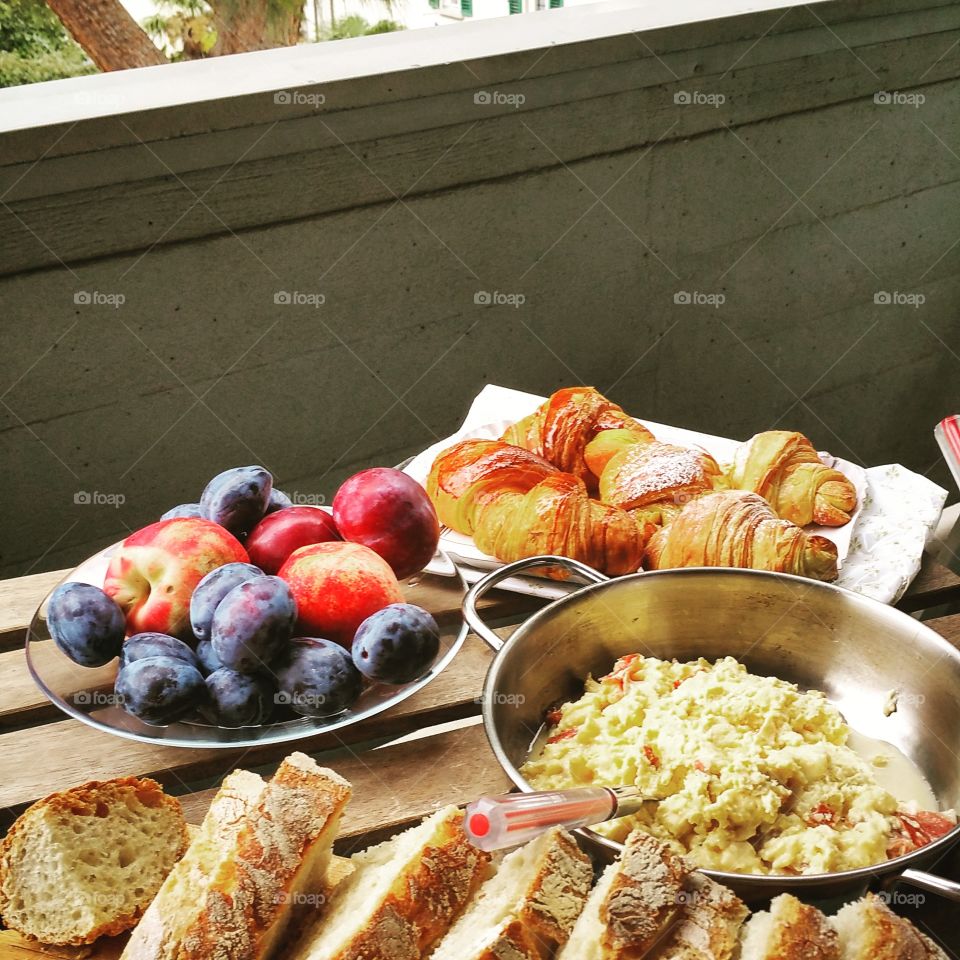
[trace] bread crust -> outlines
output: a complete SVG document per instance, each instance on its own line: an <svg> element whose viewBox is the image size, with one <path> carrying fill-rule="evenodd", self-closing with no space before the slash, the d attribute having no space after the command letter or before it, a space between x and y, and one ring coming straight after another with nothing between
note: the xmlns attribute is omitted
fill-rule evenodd
<svg viewBox="0 0 960 960"><path fill-rule="evenodd" d="M681 918L658 954L658 960L730 960L737 955L740 929L749 912L745 904L728 888L697 872L690 874L685 885Z"/></svg>
<svg viewBox="0 0 960 960"><path fill-rule="evenodd" d="M295 916L289 896L306 859L316 845L325 845L327 855L321 858L325 868L340 815L350 795L350 784L334 772L317 766L309 757L295 753L282 762L273 778L264 786L257 776L239 770L227 778L212 805L196 843L215 846L215 862L209 875L193 876L201 866L191 862L183 877L169 879L122 955L124 960L262 960L269 956L286 923ZM178 906L177 887L191 882L196 888L186 904ZM183 910L190 911L185 924Z"/></svg>
<svg viewBox="0 0 960 960"><path fill-rule="evenodd" d="M625 960L643 957L661 940L680 917L684 885L692 869L687 861L673 853L666 845L637 829L626 840L616 876L601 908L601 916L605 929L603 945L607 955Z"/></svg>
<svg viewBox="0 0 960 960"><path fill-rule="evenodd" d="M803 903L789 894L782 894L771 903L771 913L774 917L774 925L764 958L768 960L841 960L838 937L827 919L818 909Z"/></svg>
<svg viewBox="0 0 960 960"><path fill-rule="evenodd" d="M62 816L105 816L111 802L120 801L126 791L132 790L143 805L149 807L165 807L180 823L180 840L172 862L180 859L188 846L189 836L179 800L164 793L162 786L153 779L128 776L105 781L89 781L76 787L54 793L33 803L14 823L0 844L0 917L7 926L13 929L7 916L11 897L10 884L16 880L13 874L18 846L28 840L38 821L46 813ZM114 936L133 928L149 905L152 893L135 910L118 915L112 920L65 940L58 941L57 945L81 946L89 944L104 936ZM32 941L39 941L39 937L31 931L20 930L21 935Z"/></svg>
<svg viewBox="0 0 960 960"><path fill-rule="evenodd" d="M935 944L921 933L906 919L896 914L875 894L869 893L861 900L844 908L844 911L853 911L860 922L857 941L853 951L846 945L845 960L948 960L947 955Z"/></svg>
<svg viewBox="0 0 960 960"><path fill-rule="evenodd" d="M463 814L458 812L442 823L439 834L422 850L418 865L395 880L390 890L361 932L347 945L328 960L419 960L449 928L482 881L489 856L470 843L462 828Z"/></svg>

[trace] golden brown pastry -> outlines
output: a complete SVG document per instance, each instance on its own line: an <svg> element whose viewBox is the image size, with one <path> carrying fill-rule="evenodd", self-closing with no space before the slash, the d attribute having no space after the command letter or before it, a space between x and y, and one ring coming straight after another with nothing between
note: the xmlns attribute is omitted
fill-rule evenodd
<svg viewBox="0 0 960 960"><path fill-rule="evenodd" d="M472 537L479 549L505 562L543 554L555 554L579 560L610 575L620 575L638 570L652 527L635 521L627 512L591 499L582 479L561 471L533 453L502 441L465 440L442 452L433 463L426 485L442 523L460 533Z"/></svg>
<svg viewBox="0 0 960 960"><path fill-rule="evenodd" d="M729 490L709 493L688 503L669 525L657 531L650 539L646 554L646 565L650 570L699 566L749 568L800 575L823 581L833 581L837 575L837 547L824 537L806 533L801 527L777 517L764 499L753 493Z"/></svg>
<svg viewBox="0 0 960 960"><path fill-rule="evenodd" d="M625 445L609 459L600 476L599 497L601 501L635 513L637 517L661 524L669 523L688 502L713 490L723 480L721 468L711 455L700 449L656 442Z"/></svg>
<svg viewBox="0 0 960 960"><path fill-rule="evenodd" d="M582 479L592 490L595 486L597 473L591 470L585 459L586 446L603 430L624 430L637 442L649 442L654 439L649 430L624 412L621 407L605 398L593 387L579 386L558 390L532 414L508 428L501 438L504 442L521 447L542 457L561 470Z"/></svg>
<svg viewBox="0 0 960 960"><path fill-rule="evenodd" d="M802 526L814 523L831 526L842 526L848 522L857 505L857 497L855 487L842 473L823 464L811 442L801 433L785 431L766 431L756 435L740 446L728 474L731 488L756 492L769 502L778 516Z"/></svg>

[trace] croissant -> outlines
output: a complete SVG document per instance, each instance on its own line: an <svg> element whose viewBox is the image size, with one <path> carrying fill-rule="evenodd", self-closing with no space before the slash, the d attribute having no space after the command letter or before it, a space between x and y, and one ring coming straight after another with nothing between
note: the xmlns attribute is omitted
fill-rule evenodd
<svg viewBox="0 0 960 960"><path fill-rule="evenodd" d="M697 566L749 568L793 574L831 582L838 574L836 545L825 537L809 534L800 527L776 516L768 503L759 495L743 491L724 490L707 494L688 503L667 527L660 528L649 540L644 563L650 570Z"/></svg>
<svg viewBox="0 0 960 960"><path fill-rule="evenodd" d="M802 526L812 523L839 527L849 522L858 502L855 487L842 473L823 464L811 442L801 433L786 431L766 431L758 434L739 447L729 473L730 486L735 489L751 491L759 494L769 502L778 516Z"/></svg>
<svg viewBox="0 0 960 960"><path fill-rule="evenodd" d="M594 387L580 386L558 390L532 414L514 424L505 431L501 438L504 442L521 447L542 457L563 471L582 479L593 490L599 471L592 471L585 459L585 451L588 445L601 431L623 430L635 441L649 442L654 439L649 430L624 412L621 407L605 398Z"/></svg>
<svg viewBox="0 0 960 960"><path fill-rule="evenodd" d="M464 440L440 454L434 462L427 480L427 491L436 508L441 522L459 533L472 537L479 549L506 562L542 554L556 554L579 560L613 576L636 571L640 566L646 542L653 528L632 518L627 512L591 499L581 478L565 473L530 451L500 441Z"/></svg>
<svg viewBox="0 0 960 960"><path fill-rule="evenodd" d="M607 461L599 479L599 496L602 501L629 511L654 522L666 524L672 520L690 500L708 493L723 481L721 468L714 458L704 450L653 441L649 443L624 446Z"/></svg>

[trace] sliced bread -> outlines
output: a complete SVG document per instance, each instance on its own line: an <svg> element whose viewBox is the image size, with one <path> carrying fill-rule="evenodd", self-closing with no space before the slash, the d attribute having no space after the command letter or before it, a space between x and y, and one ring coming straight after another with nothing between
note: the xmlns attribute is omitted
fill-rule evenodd
<svg viewBox="0 0 960 960"><path fill-rule="evenodd" d="M347 781L296 752L284 760L270 782L241 770L227 777L189 850L165 883L133 933L122 960L268 960L291 926L326 900L325 876L340 816L351 792Z"/></svg>
<svg viewBox="0 0 960 960"><path fill-rule="evenodd" d="M826 917L816 908L802 903L790 894L781 894L771 902L769 911L755 913L743 928L742 949L741 960L841 960L838 938Z"/></svg>
<svg viewBox="0 0 960 960"><path fill-rule="evenodd" d="M178 801L166 795L156 781L126 777L116 780L93 781L37 801L18 818L0 845L0 916L6 926L30 938L46 943L78 946L131 929L187 846L187 829Z"/></svg>
<svg viewBox="0 0 960 960"><path fill-rule="evenodd" d="M463 830L463 814L453 805L439 811L406 832L352 857L353 873L335 889L327 911L306 933L296 948L284 954L291 960L420 960L449 929L487 873L489 856L472 845Z"/></svg>
<svg viewBox="0 0 960 960"><path fill-rule="evenodd" d="M643 956L663 940L680 917L684 896L684 885L691 873L689 864L658 840L638 830L627 838L621 858L606 869L595 887L560 956L564 960L628 960Z"/></svg>
<svg viewBox="0 0 960 960"><path fill-rule="evenodd" d="M731 960L738 954L740 929L749 912L744 903L730 889L695 871L687 878L682 899L682 916L657 954L658 960Z"/></svg>
<svg viewBox="0 0 960 960"><path fill-rule="evenodd" d="M843 960L948 960L946 953L921 933L907 920L897 915L876 895L869 893L866 897L845 906L832 918L831 923L839 937Z"/></svg>
<svg viewBox="0 0 960 960"><path fill-rule="evenodd" d="M464 913L430 956L434 960L550 960L558 946L566 941L585 903L593 882L593 871L589 858L580 850L572 836L564 830L554 828L504 858L494 876L485 882Z"/></svg>
<svg viewBox="0 0 960 960"><path fill-rule="evenodd" d="M187 830L178 800L168 796L154 780L130 778L88 783L33 803L13 825L0 846L0 916L6 926L30 938L51 944L85 945L104 935L114 935L133 927L187 846Z"/></svg>

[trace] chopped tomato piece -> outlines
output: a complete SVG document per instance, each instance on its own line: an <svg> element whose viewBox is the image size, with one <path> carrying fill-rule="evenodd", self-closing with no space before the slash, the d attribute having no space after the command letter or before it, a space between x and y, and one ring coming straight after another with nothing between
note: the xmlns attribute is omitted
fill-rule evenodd
<svg viewBox="0 0 960 960"><path fill-rule="evenodd" d="M952 819L941 813L929 811L921 811L914 815L914 819L918 822L920 829L929 837L928 843L950 832L957 825Z"/></svg>
<svg viewBox="0 0 960 960"><path fill-rule="evenodd" d="M559 732L548 739L547 743L555 743L575 736L577 732L577 728L571 727Z"/></svg>
<svg viewBox="0 0 960 960"><path fill-rule="evenodd" d="M831 826L834 824L836 816L835 811L825 803L820 803L811 810L807 818L807 823L812 826L823 824Z"/></svg>
<svg viewBox="0 0 960 960"><path fill-rule="evenodd" d="M706 772L706 768L702 761L698 759L695 761L694 766L695 769L701 772Z"/></svg>
<svg viewBox="0 0 960 960"><path fill-rule="evenodd" d="M653 749L648 745L643 746L643 753L648 761L655 769L659 769L661 761L659 757Z"/></svg>
<svg viewBox="0 0 960 960"><path fill-rule="evenodd" d="M560 708L554 708L547 711L545 718L546 722L552 726L556 725L560 722L561 716L561 712Z"/></svg>

